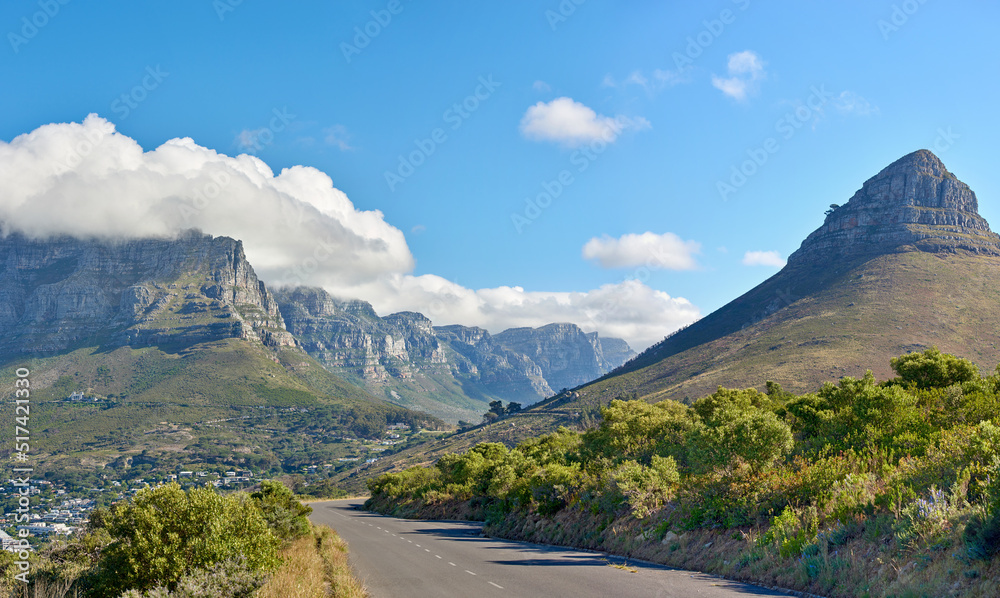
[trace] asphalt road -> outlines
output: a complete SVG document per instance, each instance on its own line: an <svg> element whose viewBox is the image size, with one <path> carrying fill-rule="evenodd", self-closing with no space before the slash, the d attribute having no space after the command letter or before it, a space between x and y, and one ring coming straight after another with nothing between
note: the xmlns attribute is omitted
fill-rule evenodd
<svg viewBox="0 0 1000 598"><path fill-rule="evenodd" d="M641 563L627 563L636 573L611 566L624 563L623 559L598 553L480 537L481 524L470 522L415 521L382 516L359 510L363 500L349 499L314 503L311 521L333 527L349 545L349 562L373 598L399 598L548 597L741 598L756 596L781 596L785 594L701 574Z"/></svg>

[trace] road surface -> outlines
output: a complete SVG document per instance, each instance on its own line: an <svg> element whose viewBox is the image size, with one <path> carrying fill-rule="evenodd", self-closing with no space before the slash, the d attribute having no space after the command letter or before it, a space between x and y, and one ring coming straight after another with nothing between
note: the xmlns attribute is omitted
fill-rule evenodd
<svg viewBox="0 0 1000 598"><path fill-rule="evenodd" d="M781 593L701 574L641 563L627 563L635 572L610 566L625 563L624 559L598 553L480 537L481 524L472 522L415 521L382 516L360 510L361 498L312 503L311 521L333 527L349 545L349 562L373 598L573 597L656 598L743 598L759 596L786 596Z"/></svg>

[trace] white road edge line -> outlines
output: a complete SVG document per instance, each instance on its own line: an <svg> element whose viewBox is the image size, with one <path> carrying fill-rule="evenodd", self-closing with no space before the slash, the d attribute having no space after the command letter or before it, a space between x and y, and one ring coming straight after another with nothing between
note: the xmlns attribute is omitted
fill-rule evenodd
<svg viewBox="0 0 1000 598"><path fill-rule="evenodd" d="M503 587L491 581L486 582L499 589L504 589Z"/></svg>
<svg viewBox="0 0 1000 598"><path fill-rule="evenodd" d="M455 563L451 562L447 563L451 566L458 566Z"/></svg>
<svg viewBox="0 0 1000 598"><path fill-rule="evenodd" d="M470 574L471 575L476 576L477 574L471 571L467 570L465 570L465 572Z"/></svg>
<svg viewBox="0 0 1000 598"><path fill-rule="evenodd" d="M435 555L436 558L441 559L443 558L439 555Z"/></svg>

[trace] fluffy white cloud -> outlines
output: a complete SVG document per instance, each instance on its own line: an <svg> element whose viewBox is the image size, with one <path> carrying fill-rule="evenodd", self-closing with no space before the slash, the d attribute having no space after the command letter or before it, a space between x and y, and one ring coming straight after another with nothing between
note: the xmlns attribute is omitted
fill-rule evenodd
<svg viewBox="0 0 1000 598"><path fill-rule="evenodd" d="M781 268L785 266L786 262L777 251L747 251L742 260L743 264L749 266L765 266Z"/></svg>
<svg viewBox="0 0 1000 598"><path fill-rule="evenodd" d="M402 232L385 221L381 211L359 211L323 171L298 165L275 174L261 159L247 155L231 157L198 145L191 138L172 139L146 153L134 140L115 131L113 124L93 114L80 123L49 124L0 145L0 225L3 235L15 230L39 239L59 235L105 238L172 237L190 228L240 239L259 277L272 286L304 284L323 287L336 295L370 301L382 315L402 310L420 311L439 324L479 325L495 333L510 326L538 326L557 321L577 323L586 330L624 338L640 349L699 317L698 309L682 298L675 298L635 281L577 293L528 292L515 287L471 290L432 275L411 276L414 260Z"/></svg>
<svg viewBox="0 0 1000 598"><path fill-rule="evenodd" d="M700 252L700 243L693 241L684 241L674 233L657 234L650 232L639 234L627 234L617 239L606 235L590 239L583 247L582 254L585 259L597 261L603 268L625 268L643 266L653 269L688 270L696 268L697 264L694 256Z"/></svg>
<svg viewBox="0 0 1000 598"><path fill-rule="evenodd" d="M712 82L714 86L728 96L738 101L743 101L752 93L756 91L759 81L766 77L763 61L757 54L749 50L732 54L728 58L728 77L721 77L713 75Z"/></svg>
<svg viewBox="0 0 1000 598"><path fill-rule="evenodd" d="M81 123L49 124L0 145L0 218L6 229L15 229L36 237L59 235L103 237L170 237L190 227L243 240L249 257L265 279L283 277L286 271L310 267L317 256L327 253L338 256L324 265L323 278L327 284L352 284L374 276L411 271L414 261L402 232L384 221L381 211L358 211L344 193L334 188L330 177L317 169L299 166L286 169L276 176L262 160L245 154L233 158L200 146L189 138L171 140L147 153L132 139L115 131L113 124L92 114Z"/></svg>
<svg viewBox="0 0 1000 598"><path fill-rule="evenodd" d="M560 97L547 103L540 102L528 108L520 123L520 130L526 138L538 141L553 141L572 147L600 140L610 143L615 141L622 132L627 129L638 130L650 128L650 122L643 117L632 118L620 115L613 118L597 114L594 110L567 97Z"/></svg>

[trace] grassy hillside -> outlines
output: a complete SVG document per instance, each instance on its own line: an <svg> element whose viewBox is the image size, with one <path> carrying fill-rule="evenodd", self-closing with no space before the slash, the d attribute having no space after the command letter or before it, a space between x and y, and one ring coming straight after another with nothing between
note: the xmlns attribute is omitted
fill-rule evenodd
<svg viewBox="0 0 1000 598"><path fill-rule="evenodd" d="M31 372L31 449L35 466L42 472L96 471L106 465L128 466L127 458L145 463L152 472L212 464L279 472L303 464L321 463L342 456L358 456L360 439L380 437L388 423L410 423L437 428L440 421L384 402L335 377L299 349L284 348L275 351L239 338L196 344L174 353L155 347L135 349L126 346L106 353L97 348L80 349L57 357L23 360L7 364L0 372L0 385L7 399L0 422L0 444L4 455L13 447L14 416L13 396L16 367L27 367ZM73 392L84 392L84 401L67 400Z"/></svg>
<svg viewBox="0 0 1000 598"><path fill-rule="evenodd" d="M994 282L1000 278L1000 258L962 253L932 253L913 251L885 255L813 278L800 270L786 271L708 317L666 342L660 351L644 355L630 371L617 372L579 389L574 406L605 404L613 398L631 393L648 400L674 399L690 402L715 390L717 386L762 388L769 379L794 392L802 392L843 376L861 376L868 367L879 377L889 376L889 358L933 346L974 361L981 369L992 370L1000 361L1000 290ZM774 298L774 312L765 316L768 296ZM715 339L713 333L728 328L735 330Z"/></svg>

